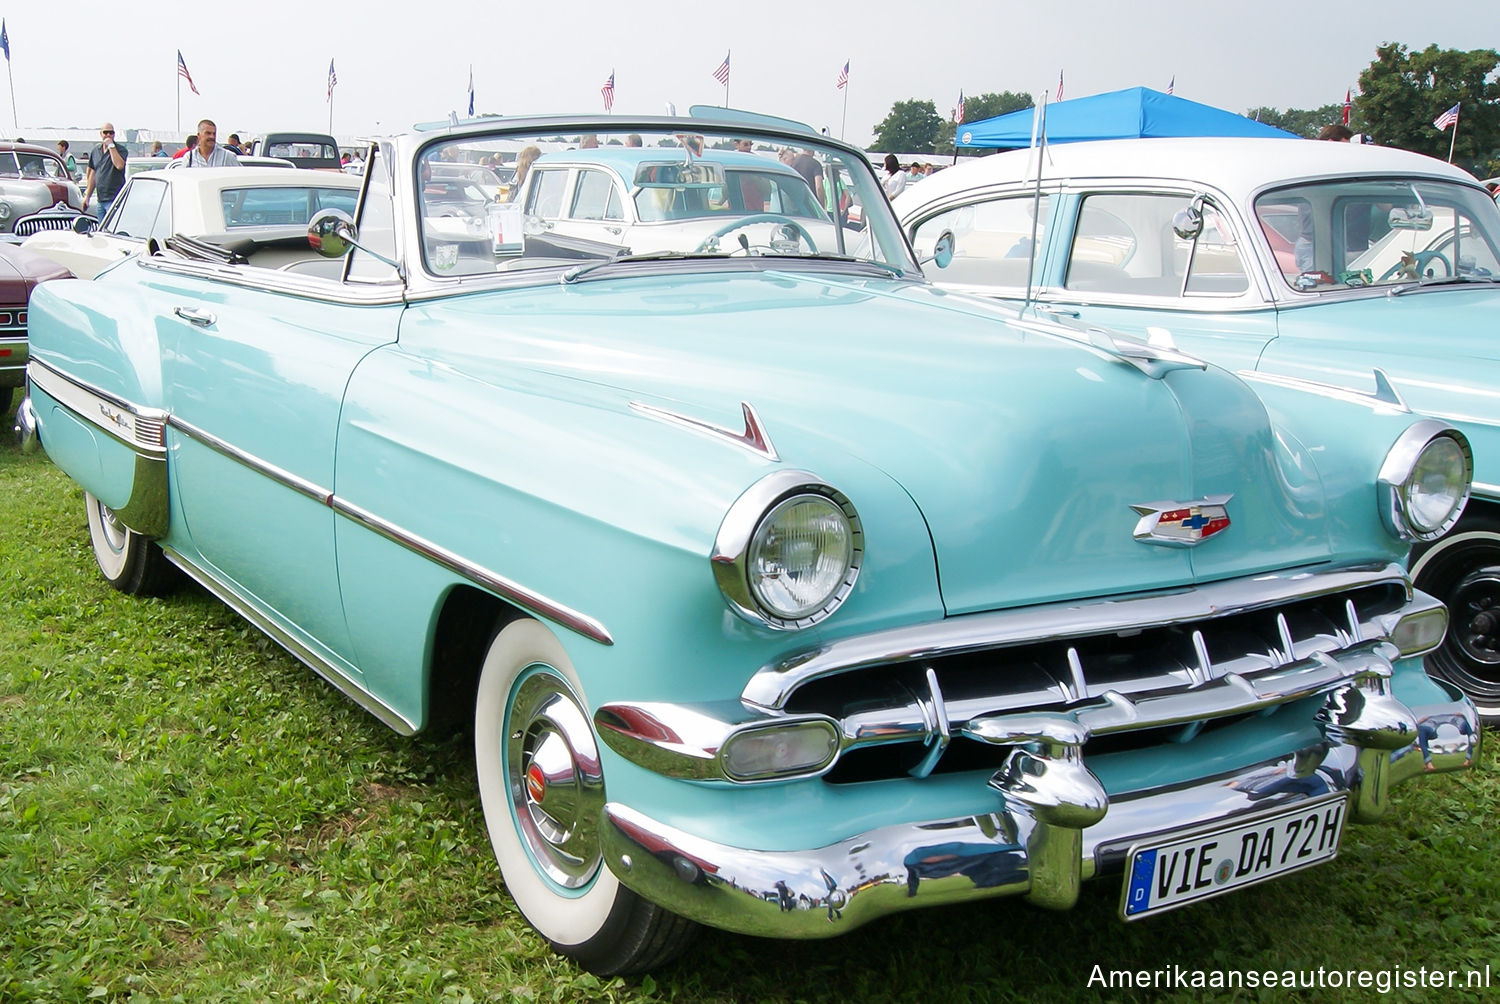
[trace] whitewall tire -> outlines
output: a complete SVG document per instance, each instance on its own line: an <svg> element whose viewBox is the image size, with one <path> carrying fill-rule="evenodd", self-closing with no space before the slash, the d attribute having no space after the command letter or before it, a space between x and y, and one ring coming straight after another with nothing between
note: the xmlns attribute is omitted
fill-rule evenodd
<svg viewBox="0 0 1500 1004"><path fill-rule="evenodd" d="M102 575L112 587L131 595L159 595L172 587L177 579L177 572L154 542L134 532L120 522L111 509L90 493L84 493L91 546Z"/></svg>

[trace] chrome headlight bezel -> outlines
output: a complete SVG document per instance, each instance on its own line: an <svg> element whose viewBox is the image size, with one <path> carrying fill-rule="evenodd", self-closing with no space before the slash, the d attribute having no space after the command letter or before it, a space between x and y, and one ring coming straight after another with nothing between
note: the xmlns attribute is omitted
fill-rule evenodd
<svg viewBox="0 0 1500 1004"><path fill-rule="evenodd" d="M864 544L862 524L855 507L843 493L808 471L790 470L771 473L750 486L729 508L716 536L711 562L717 583L732 610L750 622L779 630L802 630L831 616L853 591L863 560ZM753 546L765 521L784 505L802 497L824 500L841 512L849 527L850 553L842 575L816 608L795 617L770 608L752 582L754 563Z"/></svg>
<svg viewBox="0 0 1500 1004"><path fill-rule="evenodd" d="M1460 519L1470 494L1473 474L1472 449L1466 436L1454 427L1433 418L1415 423L1403 432L1387 454L1378 476L1378 503L1382 520L1388 530L1400 539L1415 542L1431 541L1445 535ZM1449 449L1457 445L1463 464L1463 486L1446 515L1440 520L1425 520L1414 512L1412 496L1423 459L1429 449Z"/></svg>

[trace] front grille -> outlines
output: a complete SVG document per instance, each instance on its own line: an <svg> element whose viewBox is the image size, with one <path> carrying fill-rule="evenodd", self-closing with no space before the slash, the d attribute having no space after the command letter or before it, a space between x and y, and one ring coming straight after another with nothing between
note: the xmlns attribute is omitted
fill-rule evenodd
<svg viewBox="0 0 1500 1004"><path fill-rule="evenodd" d="M827 715L841 724L846 751L827 779L833 782L998 767L1011 747L960 736L973 719L990 718L999 723L1039 711L1074 717L1089 728L1085 753L1119 752L1185 740L1205 730L1226 727L1250 714L1268 713L1283 704L1333 689L1363 671L1361 659L1386 643L1391 617L1408 607L1410 591L1399 574L1389 579L1235 610L1165 623L1119 626L1101 633L1006 640L989 648L973 646L819 672L789 689L784 706L786 713Z"/></svg>

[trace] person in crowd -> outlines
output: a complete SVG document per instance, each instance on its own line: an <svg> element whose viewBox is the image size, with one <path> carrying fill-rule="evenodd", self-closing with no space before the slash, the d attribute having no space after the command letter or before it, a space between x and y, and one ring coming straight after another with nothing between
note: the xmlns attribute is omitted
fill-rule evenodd
<svg viewBox="0 0 1500 1004"><path fill-rule="evenodd" d="M633 133L626 137L625 146L633 148L640 148L643 144L642 138L639 134Z"/></svg>
<svg viewBox="0 0 1500 1004"><path fill-rule="evenodd" d="M163 145L160 140L153 141L150 155L154 158L165 158L169 156L164 149Z"/></svg>
<svg viewBox="0 0 1500 1004"><path fill-rule="evenodd" d="M80 175L79 169L76 161L69 151L70 145L68 141L64 139L57 142L57 149L59 157L63 159L68 174L70 178L77 179Z"/></svg>
<svg viewBox="0 0 1500 1004"><path fill-rule="evenodd" d="M541 153L540 148L534 145L528 145L519 152L516 163L516 174L510 186L507 201L515 201L518 197L525 180L533 163Z"/></svg>
<svg viewBox="0 0 1500 1004"><path fill-rule="evenodd" d="M588 135L581 138L579 149L596 149L599 145L598 139L596 135Z"/></svg>
<svg viewBox="0 0 1500 1004"><path fill-rule="evenodd" d="M101 142L91 150L88 159L82 208L87 212L91 198L97 192L97 217L103 219L125 182L125 170L128 154L125 148L115 142L115 130L112 123L105 122L100 128Z"/></svg>
<svg viewBox="0 0 1500 1004"><path fill-rule="evenodd" d="M238 156L227 148L218 145L216 141L216 124L211 120L205 119L200 121L197 134L198 140L197 144L187 155L185 166L190 168L195 167L208 167L239 166Z"/></svg>
<svg viewBox="0 0 1500 1004"><path fill-rule="evenodd" d="M179 159L187 155L190 151L196 147L198 139L195 134L191 134L186 137L183 147L172 154L172 159Z"/></svg>
<svg viewBox="0 0 1500 1004"><path fill-rule="evenodd" d="M223 147L237 156L247 155L247 151L244 147L238 134L236 133L231 133Z"/></svg>
<svg viewBox="0 0 1500 1004"><path fill-rule="evenodd" d="M886 173L883 183L884 190L888 198L893 199L901 193L906 186L908 178L906 173L901 167L895 154L888 153L884 159L884 166Z"/></svg>
<svg viewBox="0 0 1500 1004"><path fill-rule="evenodd" d="M753 153L753 141L747 138L738 138L733 141L733 149L738 152Z"/></svg>
<svg viewBox="0 0 1500 1004"><path fill-rule="evenodd" d="M1334 123L1325 126L1321 129L1317 138L1322 141L1345 142L1350 142L1354 134L1351 129L1340 123Z"/></svg>

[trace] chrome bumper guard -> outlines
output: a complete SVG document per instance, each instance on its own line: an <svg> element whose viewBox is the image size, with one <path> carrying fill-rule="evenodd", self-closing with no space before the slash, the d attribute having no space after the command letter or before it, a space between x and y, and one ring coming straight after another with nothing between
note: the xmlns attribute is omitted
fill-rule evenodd
<svg viewBox="0 0 1500 1004"><path fill-rule="evenodd" d="M1384 813L1390 787L1424 773L1463 769L1479 756L1481 730L1474 706L1450 687L1451 702L1410 710L1389 694L1386 669L1331 691L1317 719L1326 741L1296 753L1185 787L1109 798L1078 752L1086 731L1075 722L1037 714L1028 724L1007 715L1006 742L1022 741L988 783L1000 800L991 814L886 826L811 850L769 851L733 847L691 835L616 802L606 804L602 826L603 858L620 881L647 899L707 925L742 933L783 938L815 938L839 935L881 915L901 910L1006 895L1024 895L1041 906L1072 907L1082 881L1119 866L1130 846L1145 839L1262 814L1311 798L1347 792L1352 820L1371 821Z"/></svg>

